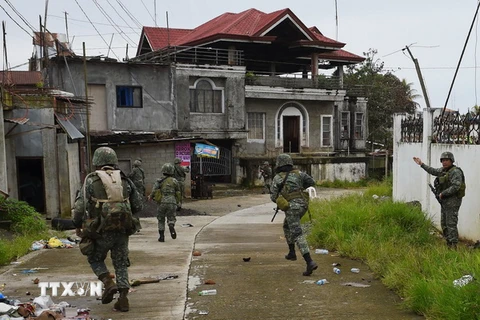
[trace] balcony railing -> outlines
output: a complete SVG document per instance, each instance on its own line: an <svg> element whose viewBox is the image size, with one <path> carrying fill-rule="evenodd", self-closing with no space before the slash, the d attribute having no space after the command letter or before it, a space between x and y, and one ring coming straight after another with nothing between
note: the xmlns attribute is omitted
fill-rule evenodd
<svg viewBox="0 0 480 320"><path fill-rule="evenodd" d="M131 62L162 63L168 63L175 62L195 64L226 65L233 65L240 66L244 65L243 51L237 50L222 49L206 47L187 47L177 46L175 47L170 47L160 50L144 54L130 59Z"/></svg>

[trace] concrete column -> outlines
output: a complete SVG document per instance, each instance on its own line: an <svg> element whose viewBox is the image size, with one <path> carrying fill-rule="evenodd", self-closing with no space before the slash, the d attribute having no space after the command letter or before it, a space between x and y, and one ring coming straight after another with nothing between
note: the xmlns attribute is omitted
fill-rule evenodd
<svg viewBox="0 0 480 320"><path fill-rule="evenodd" d="M3 106L3 101L0 105L0 190L1 190L8 193L7 173L7 169L6 162L7 164L6 152L5 129L4 125Z"/></svg>
<svg viewBox="0 0 480 320"><path fill-rule="evenodd" d="M318 73L318 64L319 66L318 59L318 53L312 53L311 58L311 73L312 79L315 83L319 80L317 79Z"/></svg>
<svg viewBox="0 0 480 320"><path fill-rule="evenodd" d="M431 148L432 144L431 142L433 130L433 124L434 110L428 108L423 110L423 134L422 153L421 158L423 162L431 166L432 165L431 158ZM431 179L429 174L422 174L420 177L421 180L423 199L425 199L425 204L422 204L422 208L430 208L431 191L428 185Z"/></svg>
<svg viewBox="0 0 480 320"><path fill-rule="evenodd" d="M341 87L343 90L344 73L343 65L339 65L337 68L339 80L340 89Z"/></svg>
<svg viewBox="0 0 480 320"><path fill-rule="evenodd" d="M392 174L394 178L393 181L393 199L397 199L399 185L400 183L400 179L394 177L400 177L398 161L399 157L398 146L401 141L401 122L406 118L405 114L395 114L393 124L393 158L394 156L393 163Z"/></svg>

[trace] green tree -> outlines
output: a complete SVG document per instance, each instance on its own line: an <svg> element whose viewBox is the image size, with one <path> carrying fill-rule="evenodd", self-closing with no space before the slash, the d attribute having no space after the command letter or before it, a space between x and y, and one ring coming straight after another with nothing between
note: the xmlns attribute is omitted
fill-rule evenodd
<svg viewBox="0 0 480 320"><path fill-rule="evenodd" d="M363 54L366 58L362 64L348 67L345 73L344 83L347 87L363 87L368 101L367 105L368 113L368 129L369 133L368 140L384 144L388 147L392 146L393 113L413 113L418 105L414 100L420 97L412 87L412 83L407 82L405 79L401 80L391 72L384 70L384 64L381 60L376 58L377 50L372 49Z"/></svg>

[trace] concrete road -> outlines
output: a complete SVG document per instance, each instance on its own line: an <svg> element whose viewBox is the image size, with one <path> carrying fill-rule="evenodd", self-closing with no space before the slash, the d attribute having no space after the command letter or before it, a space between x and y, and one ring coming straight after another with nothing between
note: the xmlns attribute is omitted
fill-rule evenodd
<svg viewBox="0 0 480 320"><path fill-rule="evenodd" d="M126 313L112 311L113 304L103 305L94 296L52 297L54 303L65 301L80 308L89 308L93 318L116 319L311 319L315 318L346 319L417 319L421 318L409 312L402 311L398 306L400 299L381 284L366 267L359 262L341 258L337 255L312 255L320 267L311 277L301 276L305 266L303 258L293 262L283 259L287 250L281 226L284 215L280 212L272 224L273 205L265 194L255 196L189 201L183 205L187 208L214 214L203 216L179 216L177 223L178 238L174 241L167 236L165 244L157 242L156 218L142 218L142 231L130 238L130 278L178 276L178 278L133 287L129 295L130 311ZM36 277L41 281L87 282L96 280L84 257L77 248L69 249L45 249L34 252L20 259L20 264L10 265L0 269L0 283L5 283L4 295L24 301L40 295L40 289L32 282ZM337 190L319 190L318 197L328 197L343 193ZM198 292L205 289L217 289L217 295L199 297ZM332 272L332 263L341 263L342 274L337 275ZM341 285L347 281L370 286L363 288ZM319 287L313 282L326 277L330 283ZM351 267L361 268L360 274L354 274L349 271ZM43 268L34 273L21 273L32 268ZM192 256L194 250L199 251L202 256ZM208 279L216 284L204 284ZM243 258L251 258L247 263Z"/></svg>

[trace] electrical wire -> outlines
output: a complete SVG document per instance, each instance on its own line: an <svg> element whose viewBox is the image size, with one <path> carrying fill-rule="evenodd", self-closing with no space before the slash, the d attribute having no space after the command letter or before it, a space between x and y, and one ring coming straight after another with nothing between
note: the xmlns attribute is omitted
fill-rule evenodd
<svg viewBox="0 0 480 320"><path fill-rule="evenodd" d="M479 0L475 13L474 18L470 27L461 55L459 59L455 73L445 102L440 118L443 119L444 114L448 103L449 98L451 94L460 65L467 46L469 38L477 17L480 6L480 2Z"/></svg>
<svg viewBox="0 0 480 320"><path fill-rule="evenodd" d="M128 39L126 39L123 35L124 31L120 28L118 26L103 8L98 2L97 0L92 0L99 10L110 23L110 24L120 35L125 41L131 45L135 45L135 43L131 38L127 36Z"/></svg>
<svg viewBox="0 0 480 320"><path fill-rule="evenodd" d="M93 23L91 22L90 22L92 26L99 35L106 45L109 47L109 45L102 35L100 33ZM77 0L75 0L76 3L87 19L90 21L89 17L80 5ZM112 51L112 52L119 61L121 59L116 55L114 51Z"/></svg>
<svg viewBox="0 0 480 320"><path fill-rule="evenodd" d="M137 27L142 28L142 25L130 12L122 3L120 0L116 0L117 2L120 6L125 12L129 17L137 26Z"/></svg>
<svg viewBox="0 0 480 320"><path fill-rule="evenodd" d="M9 2L11 1L5 0L4 0L7 4L27 26L34 32L36 31L35 27L29 23L21 13L17 10L14 5Z"/></svg>
<svg viewBox="0 0 480 320"><path fill-rule="evenodd" d="M6 10L1 4L0 7L14 23L26 33L31 37L31 36L30 32L29 32L18 23Z"/></svg>
<svg viewBox="0 0 480 320"><path fill-rule="evenodd" d="M155 19L150 13L150 12L146 6L143 0L141 0L141 2L146 10L148 14L149 14L152 19L155 25L156 22Z"/></svg>
<svg viewBox="0 0 480 320"><path fill-rule="evenodd" d="M78 19L72 18L67 19L70 21L75 21L85 23L91 23L90 21ZM101 25L110 26L110 24L101 22L92 22L96 25ZM64 20L65 18L60 16L54 15L48 15L48 17L51 17ZM126 27L130 27L128 26L120 26L126 28ZM140 29L142 28L137 28Z"/></svg>
<svg viewBox="0 0 480 320"><path fill-rule="evenodd" d="M117 10L110 2L109 0L106 0L107 2L112 8L115 12L125 23L128 27L128 28L133 29L131 30L137 33L135 34L139 35L139 32L136 32L135 29L128 24L128 23Z"/></svg>

